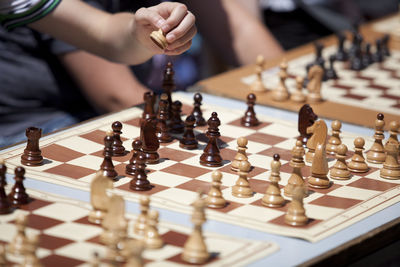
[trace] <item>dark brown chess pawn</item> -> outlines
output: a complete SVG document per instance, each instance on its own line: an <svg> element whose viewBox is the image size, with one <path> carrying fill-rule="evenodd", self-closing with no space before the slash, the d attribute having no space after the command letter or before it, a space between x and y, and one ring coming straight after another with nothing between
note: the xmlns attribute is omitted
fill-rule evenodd
<svg viewBox="0 0 400 267"><path fill-rule="evenodd" d="M251 127L259 125L259 123L260 123L256 117L255 110L254 112L254 107L256 99L256 97L253 93L249 93L247 97L247 105L248 107L244 115L241 120L241 125L248 127Z"/></svg>
<svg viewBox="0 0 400 267"><path fill-rule="evenodd" d="M180 145L178 145L182 148L189 149L196 149L198 146L198 142L196 139L194 132L194 125L196 121L195 117L192 115L188 115L185 121L185 130L182 138L180 141Z"/></svg>
<svg viewBox="0 0 400 267"><path fill-rule="evenodd" d="M12 204L12 205L16 206L28 204L30 200L29 196L26 192L23 182L24 178L25 170L23 167L19 166L14 169L15 176L14 178L15 182L14 186L13 186L11 191L8 196L9 199Z"/></svg>
<svg viewBox="0 0 400 267"><path fill-rule="evenodd" d="M116 171L115 170L112 160L113 151L112 147L113 141L113 132L111 131L107 131L106 136L104 139L104 144L105 144L103 153L104 157L104 159L100 167L100 170L103 171L104 176L106 176L113 180L115 180L118 175Z"/></svg>
<svg viewBox="0 0 400 267"><path fill-rule="evenodd" d="M133 178L130 183L130 189L137 191L145 191L149 190L153 187L152 186L148 180L147 177L145 169L146 167L145 160L145 156L141 153L140 152L136 159L136 162L135 167L136 171L133 176Z"/></svg>
<svg viewBox="0 0 400 267"><path fill-rule="evenodd" d="M297 140L301 140L303 144L303 147L306 147L307 142L309 138L310 138L312 134L308 134L307 132L307 128L313 125L316 120L318 120L318 117L313 111L309 104L304 104L299 111L298 124L298 130L300 134L300 135Z"/></svg>
<svg viewBox="0 0 400 267"><path fill-rule="evenodd" d="M176 88L174 80L174 75L173 64L170 62L168 62L164 71L164 73L162 85L164 92L167 96L168 107L167 105L168 118L172 118L172 99L171 95L172 91Z"/></svg>
<svg viewBox="0 0 400 267"><path fill-rule="evenodd" d="M159 148L159 142L156 133L156 129L155 124L152 119L146 119L141 125L140 135L140 139L142 143L142 151L145 156L146 160L146 164L155 164L159 162L159 155L157 151Z"/></svg>
<svg viewBox="0 0 400 267"><path fill-rule="evenodd" d="M154 93L155 92L145 92L143 98L145 103L144 110L142 114L142 118L141 122L145 121L147 119L155 119L155 113L154 108L156 97Z"/></svg>
<svg viewBox="0 0 400 267"><path fill-rule="evenodd" d="M123 145L123 143L120 137L120 136L122 133L122 123L118 121L116 121L112 124L113 136L113 141L112 146L113 156L124 156L125 154L125 149Z"/></svg>
<svg viewBox="0 0 400 267"><path fill-rule="evenodd" d="M172 118L171 116L170 121L169 128L171 133L183 133L185 125L181 118L182 107L182 103L181 102L177 100L178 101L174 101L172 105Z"/></svg>
<svg viewBox="0 0 400 267"><path fill-rule="evenodd" d="M5 178L7 168L3 159L0 159L0 214L8 214L12 212L12 206L10 201L6 194L5 189L6 184L7 186L6 178L6 176Z"/></svg>
<svg viewBox="0 0 400 267"><path fill-rule="evenodd" d="M206 122L202 114L201 107L202 103L202 96L200 93L196 93L194 96L194 107L192 112L191 113L195 118L196 119L196 123L193 125L196 127L201 126L205 126L206 124Z"/></svg>
<svg viewBox="0 0 400 267"><path fill-rule="evenodd" d="M27 145L22 156L21 157L21 162L23 165L32 166L37 166L42 164L43 160L39 146L39 140L42 134L42 129L34 127L28 127L26 130L27 141Z"/></svg>
<svg viewBox="0 0 400 267"><path fill-rule="evenodd" d="M133 175L135 175L136 169L136 160L139 154L143 152L141 151L142 147L142 142L139 140L134 140L132 143L132 155L129 161L129 163L126 167L126 174Z"/></svg>
<svg viewBox="0 0 400 267"><path fill-rule="evenodd" d="M221 157L217 142L218 138L220 135L218 127L221 125L220 121L216 112L213 112L211 117L210 118L207 123L208 125L208 130L206 134L206 135L209 139L207 145L204 150L203 153L200 158L200 164L206 166L213 167L222 166L222 157Z"/></svg>
<svg viewBox="0 0 400 267"><path fill-rule="evenodd" d="M156 135L160 143L168 143L172 141L172 138L168 132L167 122L168 116L168 104L167 100L161 99L159 103L159 108L157 116L156 131Z"/></svg>

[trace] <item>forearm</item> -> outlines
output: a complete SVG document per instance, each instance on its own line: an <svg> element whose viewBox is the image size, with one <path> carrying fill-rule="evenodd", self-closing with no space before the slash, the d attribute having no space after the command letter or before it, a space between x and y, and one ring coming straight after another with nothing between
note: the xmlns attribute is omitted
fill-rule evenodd
<svg viewBox="0 0 400 267"><path fill-rule="evenodd" d="M85 50L114 61L131 64L136 64L144 62L152 56L154 52L147 49L140 44L136 39L134 34L135 28L134 15L129 13L109 14L97 9L91 7L77 0L70 0L66 1L62 1L58 7L51 13L42 19L29 25L33 28L49 34L58 39L65 41Z"/></svg>
<svg viewBox="0 0 400 267"><path fill-rule="evenodd" d="M121 110L143 102L143 93L148 90L133 75L127 66L110 62L96 56L80 50L59 56L60 60L80 87L84 95L86 95L89 102L100 112L109 112Z"/></svg>

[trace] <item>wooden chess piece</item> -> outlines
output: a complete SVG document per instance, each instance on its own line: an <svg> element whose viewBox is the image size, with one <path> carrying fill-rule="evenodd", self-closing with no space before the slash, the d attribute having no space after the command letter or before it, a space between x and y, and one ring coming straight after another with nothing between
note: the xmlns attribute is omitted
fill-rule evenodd
<svg viewBox="0 0 400 267"><path fill-rule="evenodd" d="M13 211L12 206L12 204L10 200L7 196L6 193L5 188L7 184L6 179L6 175L7 167L6 167L4 159L0 158L0 215L3 214L8 214L12 212Z"/></svg>
<svg viewBox="0 0 400 267"><path fill-rule="evenodd" d="M196 123L194 125L195 127L199 126L203 126L207 125L207 124L202 114L201 108L202 102L202 96L200 93L196 93L194 96L194 107L192 112L191 113L195 118L196 119Z"/></svg>
<svg viewBox="0 0 400 267"><path fill-rule="evenodd" d="M289 204L288 209L285 215L285 223L293 226L297 226L306 225L308 222L308 218L306 215L304 207L303 199L305 194L304 191L304 187L298 186L293 189L292 200Z"/></svg>
<svg viewBox="0 0 400 267"><path fill-rule="evenodd" d="M0 244L0 267L5 267L9 266L9 264L7 260L6 254L6 250L4 245L2 244Z"/></svg>
<svg viewBox="0 0 400 267"><path fill-rule="evenodd" d="M29 248L29 242L26 236L25 230L28 222L27 215L25 214L19 213L16 218L15 223L17 230L17 231L13 239L10 243L8 247L8 252L14 255L23 255Z"/></svg>
<svg viewBox="0 0 400 267"><path fill-rule="evenodd" d="M370 43L366 43L365 46L365 52L362 57L362 63L364 68L366 68L373 63L371 51L371 45Z"/></svg>
<svg viewBox="0 0 400 267"><path fill-rule="evenodd" d="M170 121L169 128L171 133L177 133L177 134L185 132L184 131L184 129L185 125L181 118L182 107L182 103L181 102L177 100L178 101L174 101L172 105L172 118L171 116Z"/></svg>
<svg viewBox="0 0 400 267"><path fill-rule="evenodd" d="M200 164L206 166L211 167L215 167L222 166L222 159L217 142L218 137L220 137L219 129L218 128L221 124L217 113L213 112L210 118L207 123L208 125L208 130L206 134L209 140L201 156L200 157Z"/></svg>
<svg viewBox="0 0 400 267"><path fill-rule="evenodd" d="M41 264L39 259L36 253L39 243L39 235L35 235L28 239L28 241L30 245L29 247L23 256L24 256L24 260L22 266L29 267L42 267L43 265Z"/></svg>
<svg viewBox="0 0 400 267"><path fill-rule="evenodd" d="M297 140L296 143L291 152L292 156L289 165L293 168L292 173L289 179L287 184L284 188L284 195L290 197L292 196L293 189L298 186L304 187L306 185L305 184L301 170L305 165L305 163L303 159L304 157L305 151L300 140ZM305 192L307 192L306 189Z"/></svg>
<svg viewBox="0 0 400 267"><path fill-rule="evenodd" d="M147 224L149 207L150 205L150 199L148 196L144 195L143 194L140 198L140 211L141 211L134 225L134 233L138 235L144 236Z"/></svg>
<svg viewBox="0 0 400 267"><path fill-rule="evenodd" d="M262 73L263 69L258 66L256 66L256 78L250 85L250 90L254 92L264 92L267 90L262 80Z"/></svg>
<svg viewBox="0 0 400 267"><path fill-rule="evenodd" d="M109 202L109 208L107 213L102 222L102 226L104 230L100 236L100 241L107 246L111 248L110 253L106 258L112 260L121 261L123 257L118 250L112 249L119 246L117 245L127 237L127 231L128 223L125 217L125 203L123 197L118 195L111 195Z"/></svg>
<svg viewBox="0 0 400 267"><path fill-rule="evenodd" d="M387 142L385 146L386 156L385 163L384 161L383 167L380 171L380 177L386 179L395 180L399 180L400 178L400 166L398 162L398 153L399 155L398 143L392 142Z"/></svg>
<svg viewBox="0 0 400 267"><path fill-rule="evenodd" d="M148 222L145 233L144 240L145 245L147 249L158 249L162 247L164 243L163 240L159 234L158 231L157 227L159 215L158 211L154 210L150 210L148 214Z"/></svg>
<svg viewBox="0 0 400 267"><path fill-rule="evenodd" d="M196 122L196 120L194 116L192 115L188 115L185 121L185 128L183 136L180 140L180 142L179 146L182 148L191 150L192 149L196 149L198 146L198 142L196 139L194 132L194 125Z"/></svg>
<svg viewBox="0 0 400 267"><path fill-rule="evenodd" d="M222 173L219 171L216 171L212 172L212 185L205 200L208 208L224 208L226 205L226 200L225 200L221 191L221 187Z"/></svg>
<svg viewBox="0 0 400 267"><path fill-rule="evenodd" d="M239 166L242 161L248 161L248 156L247 158L246 152L248 141L245 137L239 137L237 140L237 149L238 151L233 160L231 164L231 170L236 172L239 171Z"/></svg>
<svg viewBox="0 0 400 267"><path fill-rule="evenodd" d="M397 136L399 132L400 127L400 123L397 121L391 121L389 124L389 137L386 143L391 142L398 143L399 145L399 141Z"/></svg>
<svg viewBox="0 0 400 267"><path fill-rule="evenodd" d="M100 267L101 261L98 253L96 252L94 252L92 258L90 262L90 267Z"/></svg>
<svg viewBox="0 0 400 267"><path fill-rule="evenodd" d="M202 264L206 262L210 258L210 254L208 253L206 243L205 243L202 231L202 225L206 222L205 209L205 201L201 197L201 193L199 193L198 199L192 204L194 208L192 219L194 226L193 232L192 232L187 240L184 245L183 251L181 256L183 261L193 264Z"/></svg>
<svg viewBox="0 0 400 267"><path fill-rule="evenodd" d="M167 121L168 117L167 112L168 114L168 104L167 100L161 99L160 98L159 107L159 108L157 116L156 131L156 135L160 143L168 143L172 141L172 137L168 132Z"/></svg>
<svg viewBox="0 0 400 267"><path fill-rule="evenodd" d="M302 91L303 90L304 78L300 76L297 76L296 79L296 90L291 94L290 99L295 102L300 103L305 102L306 98Z"/></svg>
<svg viewBox="0 0 400 267"><path fill-rule="evenodd" d="M311 170L311 175L308 179L308 185L313 188L329 188L331 184L331 183L327 175L329 171L327 158L325 148L325 144L322 144L318 143L312 163Z"/></svg>
<svg viewBox="0 0 400 267"><path fill-rule="evenodd" d="M337 146L341 144L341 140L339 134L340 136L341 131L340 130L342 125L340 121L336 120L335 120L331 122L332 134L328 141L326 148L327 153L331 155L335 155Z"/></svg>
<svg viewBox="0 0 400 267"><path fill-rule="evenodd" d="M145 170L146 166L145 161L145 156L141 153L138 154L136 161L135 168L135 172L131 181L130 180L130 184L129 188L136 191L146 191L151 190L153 186L152 186L147 178L147 175Z"/></svg>
<svg viewBox="0 0 400 267"><path fill-rule="evenodd" d="M127 263L123 266L128 267L143 267L144 265L142 254L145 247L143 242L139 240L135 240L131 239L126 242L126 253Z"/></svg>
<svg viewBox="0 0 400 267"><path fill-rule="evenodd" d="M307 85L308 94L307 97L307 101L310 103L318 103L322 101L321 90L322 80L324 72L322 67L318 65L313 65L310 69L308 73L308 79L309 81Z"/></svg>
<svg viewBox="0 0 400 267"><path fill-rule="evenodd" d="M23 183L25 173L25 169L23 167L19 166L17 167L16 167L14 171L15 175L14 179L15 183L11 190L11 191L8 196L9 199L13 206L18 206L28 204L30 201L29 195L26 192L26 190Z"/></svg>
<svg viewBox="0 0 400 267"><path fill-rule="evenodd" d="M113 138L113 133L112 131L108 131L106 132L106 136L104 139L104 144L105 144L103 153L104 157L104 159L100 167L100 170L104 173L102 174L108 177L112 180L114 181L116 180L118 175L116 171L115 170L114 165L112 161L113 149L112 150Z"/></svg>
<svg viewBox="0 0 400 267"><path fill-rule="evenodd" d="M265 61L265 59L263 55L259 54L258 56L257 54L256 61L256 66L260 68L262 70L264 69Z"/></svg>
<svg viewBox="0 0 400 267"><path fill-rule="evenodd" d="M329 67L326 71L326 75L327 79L338 79L338 76L336 70L334 68L334 62L336 61L336 57L335 55L331 55L329 58Z"/></svg>
<svg viewBox="0 0 400 267"><path fill-rule="evenodd" d="M346 37L343 33L339 33L337 34L338 42L338 50L336 54L335 53L336 60L341 61L346 61L348 60L348 56L347 52L344 47L345 39L346 41Z"/></svg>
<svg viewBox="0 0 400 267"><path fill-rule="evenodd" d="M375 119L375 127L374 142L371 147L369 151L367 152L366 157L368 162L373 163L381 164L381 163L385 162L385 150L382 142L385 137L384 136L384 127L385 125L384 116L382 113L378 113L376 121Z"/></svg>
<svg viewBox="0 0 400 267"><path fill-rule="evenodd" d="M306 144L308 140L312 135L312 134L307 133L307 128L308 128L314 124L314 122L318 120L318 116L314 113L310 105L308 104L304 104L299 111L298 122L298 130L300 134L300 135L297 140L301 140L304 147L306 147Z"/></svg>
<svg viewBox="0 0 400 267"><path fill-rule="evenodd" d="M372 56L374 62L383 62L384 58L382 51L382 41L381 39L377 39L376 42L376 51Z"/></svg>
<svg viewBox="0 0 400 267"><path fill-rule="evenodd" d="M154 108L156 97L157 96L153 93L155 92L145 92L143 97L145 105L144 108L142 115L142 122L148 119L155 119L155 113Z"/></svg>
<svg viewBox="0 0 400 267"><path fill-rule="evenodd" d="M157 150L158 150L160 145L156 134L156 128L154 123L152 119L147 119L141 124L140 135L140 140L142 143L142 151L145 156L146 160L146 164L154 164L158 163L160 158L158 153Z"/></svg>
<svg viewBox="0 0 400 267"><path fill-rule="evenodd" d="M172 103L173 103L171 95L173 90L175 90L176 87L174 79L174 75L175 73L173 68L173 64L170 62L168 62L165 68L163 75L162 87L164 91L164 93L167 97L167 103L168 101L167 110L167 120L171 118L172 116Z"/></svg>
<svg viewBox="0 0 400 267"><path fill-rule="evenodd" d="M239 176L235 184L232 188L232 195L236 197L243 198L248 198L253 196L253 192L250 186L248 179L248 174L250 170L251 164L247 161L242 161L239 166L239 170L238 174Z"/></svg>
<svg viewBox="0 0 400 267"><path fill-rule="evenodd" d="M338 180L346 180L350 179L351 175L350 171L348 169L346 161L346 154L348 150L346 145L345 144L341 144L337 146L336 151L336 157L337 161L336 162L330 171L330 178Z"/></svg>
<svg viewBox="0 0 400 267"><path fill-rule="evenodd" d="M241 119L241 125L248 127L258 126L260 123L256 116L254 109L255 101L256 101L256 97L254 94L250 93L247 97L247 104L248 108L247 109L244 116Z"/></svg>
<svg viewBox="0 0 400 267"><path fill-rule="evenodd" d="M159 30L151 32L150 37L151 39L160 49L165 50L168 45L168 43L164 34L162 30L163 29L159 29Z"/></svg>
<svg viewBox="0 0 400 267"><path fill-rule="evenodd" d="M23 165L30 166L38 166L42 164L43 162L43 158L41 154L41 151L39 147L39 140L42 134L42 129L34 127L28 127L26 130L27 141L27 145L21 157L21 162Z"/></svg>
<svg viewBox="0 0 400 267"><path fill-rule="evenodd" d="M113 135L113 139L112 148L113 156L124 156L125 154L125 149L123 145L123 143L120 136L122 133L122 123L118 121L115 121L112 125Z"/></svg>
<svg viewBox="0 0 400 267"><path fill-rule="evenodd" d="M107 177L103 175L101 171L98 171L95 176L91 183L90 189L90 199L93 210L89 212L88 220L93 223L97 224L101 224L108 210L110 198L107 194L107 190L113 188L113 182Z"/></svg>
<svg viewBox="0 0 400 267"><path fill-rule="evenodd" d="M352 172L358 173L362 173L366 172L370 169L369 168L364 158L363 153L365 142L365 141L362 137L358 137L354 140L354 144L355 148L354 147L355 152L351 159L351 160L348 164L348 169Z"/></svg>
<svg viewBox="0 0 400 267"><path fill-rule="evenodd" d="M279 154L274 154L273 159L274 159L271 163L271 168L270 183L267 189L265 194L262 199L262 204L269 207L280 207L284 205L285 201L281 194L279 186L279 181L281 180L280 175L280 166L281 168L280 158Z"/></svg>
<svg viewBox="0 0 400 267"><path fill-rule="evenodd" d="M312 163L313 157L318 143L326 145L325 144L327 136L327 128L326 124L324 120L318 120L311 126L307 128L307 132L308 134L312 134L311 138L309 138L307 142L307 146L308 150L306 154L306 162Z"/></svg>
<svg viewBox="0 0 400 267"><path fill-rule="evenodd" d="M289 99L289 92L285 82L288 77L288 75L287 70L288 66L286 61L284 61L280 64L279 79L279 84L272 92L272 100L280 102L285 101Z"/></svg>
<svg viewBox="0 0 400 267"><path fill-rule="evenodd" d="M129 161L129 164L126 165L126 174L131 175L135 175L136 171L136 160L139 154L142 154L142 142L139 140L134 140L132 143L132 155Z"/></svg>

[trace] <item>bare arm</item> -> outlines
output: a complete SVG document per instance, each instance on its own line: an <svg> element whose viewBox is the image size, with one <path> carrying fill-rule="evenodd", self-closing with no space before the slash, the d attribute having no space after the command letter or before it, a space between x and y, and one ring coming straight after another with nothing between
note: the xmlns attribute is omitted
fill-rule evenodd
<svg viewBox="0 0 400 267"><path fill-rule="evenodd" d="M127 66L120 64L110 62L99 57L80 50L58 56L61 61L81 88L91 104L100 112L109 112L121 110L143 102L143 94L148 89L138 81Z"/></svg>
<svg viewBox="0 0 400 267"><path fill-rule="evenodd" d="M184 5L177 3L165 3L149 8L143 8L137 11L135 15L128 13L109 14L100 10L94 8L78 0L61 1L61 2L55 10L40 20L29 25L33 28L49 34L56 38L72 44L80 48L111 60L129 64L136 64L141 63L147 60L155 54L163 53L172 55L179 54L187 50L190 46L191 40L196 33L195 20L194 16L189 12ZM166 37L169 45L164 52L151 42L149 35L152 31L161 28L168 33Z"/></svg>
<svg viewBox="0 0 400 267"><path fill-rule="evenodd" d="M255 59L258 54L262 54L268 60L282 55L283 50L266 27L260 21L257 17L251 14L247 8L243 8L238 2L230 0L204 0L200 1L184 1L198 18L197 22L200 30L205 39L211 42L212 46L223 56L225 61L230 64L239 65L254 63Z"/></svg>

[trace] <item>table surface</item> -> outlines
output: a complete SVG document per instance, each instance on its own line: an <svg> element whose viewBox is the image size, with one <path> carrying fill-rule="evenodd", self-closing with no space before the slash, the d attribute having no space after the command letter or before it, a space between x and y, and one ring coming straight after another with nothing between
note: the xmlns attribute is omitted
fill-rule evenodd
<svg viewBox="0 0 400 267"><path fill-rule="evenodd" d="M247 95L250 91L249 86L240 80L244 77L255 74L255 63L229 71L209 78L201 81L194 86L192 90L199 90L211 94L245 101ZM336 119L341 121L372 128L374 127L374 121L369 118L376 118L376 111L371 109L361 107L357 107L347 104L329 101L329 99L317 104L311 104L315 113L321 118ZM314 44L308 44L286 52L283 56L266 62L264 66L265 69L270 69L279 65L284 60L288 61L290 66L290 60L295 59L308 54L314 54ZM257 96L257 103L259 104L295 111L299 110L303 103L296 103L290 100L282 102L276 102L271 99L271 90L264 93L255 93ZM371 42L381 37L384 33L375 31L373 26L377 23L384 23L385 21L392 20L393 16L362 26L360 30L366 41ZM389 44L391 49L400 50L400 39L393 35ZM327 47L337 43L336 37L330 36L319 41ZM400 115L386 113L385 118L387 121L400 120ZM358 114L364 114L360 117Z"/></svg>
<svg viewBox="0 0 400 267"><path fill-rule="evenodd" d="M205 225L205 230L231 236L253 239L254 240L263 240L276 242L281 247L279 251L250 265L251 266L288 266L304 264L308 265L317 261L321 261L337 252L341 255L350 249L354 244L365 243L368 238L388 229L392 229L400 225L400 203L397 203L389 207L318 242L313 243L299 239L270 234L224 223L210 220ZM90 196L88 192L31 179L27 177L25 185L26 187L84 201L89 202ZM176 223L190 227L190 215L159 209L161 220ZM257 106L255 111L260 114L267 114L279 118L292 121L297 121L297 114L290 112L269 107ZM216 104L226 107L235 107L239 109L245 109L245 103L239 101L208 95L203 95L204 101L211 104ZM365 135L370 134L371 130L366 128L352 125L344 123L342 129L348 132L359 133ZM127 212L138 214L139 208L137 203L127 202ZM12 183L12 177L8 175L7 180ZM338 262L343 264L343 259L336 259ZM396 235L392 235L393 240L396 240ZM366 255L361 252L361 255Z"/></svg>

